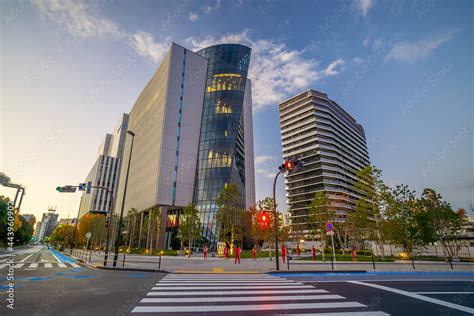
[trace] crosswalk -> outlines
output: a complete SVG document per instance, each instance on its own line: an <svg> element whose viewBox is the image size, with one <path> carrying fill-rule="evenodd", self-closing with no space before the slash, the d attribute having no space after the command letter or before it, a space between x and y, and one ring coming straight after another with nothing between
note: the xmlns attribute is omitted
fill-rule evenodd
<svg viewBox="0 0 474 316"><path fill-rule="evenodd" d="M79 268L80 266L79 264L67 262L68 263L54 262L56 263L45 262L23 263L20 262L13 265L13 268L18 269L43 269L43 268L47 269L52 268ZM0 270L5 268L9 268L10 264L9 264L4 263L0 264Z"/></svg>
<svg viewBox="0 0 474 316"><path fill-rule="evenodd" d="M284 314L289 315L348 316L352 315L367 316L385 316L389 315L381 311L367 311L368 306L357 302L349 301L344 297L313 286L280 277L264 274L167 274L159 283L155 284L143 299L133 308L132 313L137 316L141 315L163 314L176 315L180 314L199 315L242 315L261 314L272 315Z"/></svg>

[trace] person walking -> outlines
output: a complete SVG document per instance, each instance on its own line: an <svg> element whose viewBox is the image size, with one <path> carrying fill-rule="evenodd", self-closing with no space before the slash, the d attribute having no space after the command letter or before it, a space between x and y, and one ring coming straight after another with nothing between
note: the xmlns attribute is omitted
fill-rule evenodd
<svg viewBox="0 0 474 316"><path fill-rule="evenodd" d="M316 258L316 250L313 244L312 249L312 258L315 262Z"/></svg>
<svg viewBox="0 0 474 316"><path fill-rule="evenodd" d="M226 246L224 249L224 259L227 260L229 259L229 249L227 245Z"/></svg>
<svg viewBox="0 0 474 316"><path fill-rule="evenodd" d="M353 248L351 253L352 259L352 261L355 261L353 262L357 261L357 257L356 259L357 256L355 248L354 250Z"/></svg>
<svg viewBox="0 0 474 316"><path fill-rule="evenodd" d="M236 246L236 248L234 248L235 256L235 262L233 263L238 264L236 263L240 264L240 253L241 251L239 246Z"/></svg>
<svg viewBox="0 0 474 316"><path fill-rule="evenodd" d="M296 250L297 256L300 256L301 251L299 246L298 244Z"/></svg>
<svg viewBox="0 0 474 316"><path fill-rule="evenodd" d="M287 250L286 246L282 245L281 252L282 262L285 263L286 256Z"/></svg>
<svg viewBox="0 0 474 316"><path fill-rule="evenodd" d="M252 250L252 257L255 262L256 258L257 248L255 244Z"/></svg>
<svg viewBox="0 0 474 316"><path fill-rule="evenodd" d="M206 244L204 247L204 259L207 259L208 257L208 249Z"/></svg>

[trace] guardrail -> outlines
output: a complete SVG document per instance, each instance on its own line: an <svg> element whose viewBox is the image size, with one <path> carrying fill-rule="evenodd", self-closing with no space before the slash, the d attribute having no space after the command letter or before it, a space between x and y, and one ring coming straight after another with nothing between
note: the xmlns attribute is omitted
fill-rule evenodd
<svg viewBox="0 0 474 316"><path fill-rule="evenodd" d="M353 266L368 265L372 264L373 270L376 271L376 266L391 266L404 265L409 262L411 263L413 270L416 270L416 266L430 265L434 266L438 266L450 264L449 265L452 271L455 265L470 265L474 266L474 262L461 262L453 261L452 258L446 258L446 261L438 261L422 262L415 260L417 259L410 258L410 261L406 262L389 262L377 261L374 256L371 257L371 261L338 261L334 262L333 256L330 256L328 261L324 261L302 260L295 260L293 256L288 256L286 261L288 271L290 270L290 266L305 265L312 265L319 266L331 264L331 270L337 270L337 265L347 265ZM310 257L301 257L304 258L312 258Z"/></svg>

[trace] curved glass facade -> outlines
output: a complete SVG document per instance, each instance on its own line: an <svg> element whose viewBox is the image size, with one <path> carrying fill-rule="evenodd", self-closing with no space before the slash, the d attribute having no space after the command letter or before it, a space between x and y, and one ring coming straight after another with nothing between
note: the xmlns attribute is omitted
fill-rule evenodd
<svg viewBox="0 0 474 316"><path fill-rule="evenodd" d="M208 47L196 53L208 59L208 64L200 138L194 200L196 206L200 212L200 218L202 226L202 235L211 243L217 242L216 234L215 215L217 211L216 199L226 184L232 183L236 184L242 194L242 207L245 207L245 176L244 131L242 111L251 49L245 46L236 44L224 44Z"/></svg>

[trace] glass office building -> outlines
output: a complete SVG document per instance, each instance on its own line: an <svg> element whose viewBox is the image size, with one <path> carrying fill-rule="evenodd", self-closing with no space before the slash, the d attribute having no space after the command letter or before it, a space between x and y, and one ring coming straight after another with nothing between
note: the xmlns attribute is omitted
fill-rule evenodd
<svg viewBox="0 0 474 316"><path fill-rule="evenodd" d="M251 88L247 78L251 49L245 46L236 44L224 44L209 47L196 52L208 60L208 64L204 97L203 110L194 197L194 201L200 212L200 220L203 228L202 235L211 243L217 242L216 235L215 217L217 210L216 199L225 186L230 183L236 184L242 195L242 208L246 208L246 168L245 133L251 133L250 129L246 129L246 124L252 124L245 119L244 110L244 102L246 90Z"/></svg>

